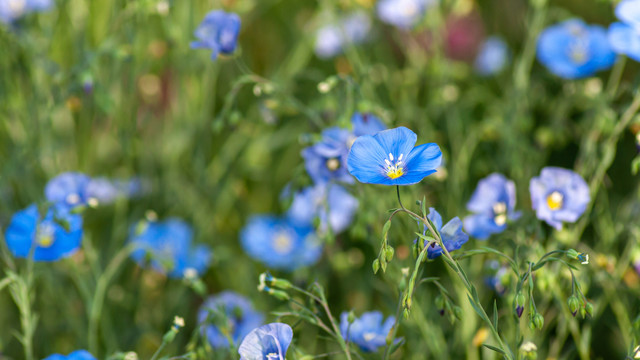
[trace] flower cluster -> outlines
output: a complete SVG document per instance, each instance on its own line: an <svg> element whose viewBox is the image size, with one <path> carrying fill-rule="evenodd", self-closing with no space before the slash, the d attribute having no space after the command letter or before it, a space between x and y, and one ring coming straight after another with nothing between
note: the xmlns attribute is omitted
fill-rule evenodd
<svg viewBox="0 0 640 360"><path fill-rule="evenodd" d="M143 194L145 190L141 179L134 179L125 181L121 180L111 180L102 177L92 178L82 173L74 172L67 172L58 175L50 180L45 187L45 196L48 201L60 206L64 206L71 209L81 206L96 206L100 204L108 204L113 202L119 198L124 198L136 196Z"/></svg>

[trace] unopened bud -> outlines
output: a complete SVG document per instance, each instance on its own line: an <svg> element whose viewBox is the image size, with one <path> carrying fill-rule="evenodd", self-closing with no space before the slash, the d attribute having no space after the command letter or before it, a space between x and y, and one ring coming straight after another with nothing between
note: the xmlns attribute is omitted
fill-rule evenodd
<svg viewBox="0 0 640 360"><path fill-rule="evenodd" d="M453 312L455 316L458 320L462 320L463 316L463 312L462 308L458 306L454 306L453 308Z"/></svg>
<svg viewBox="0 0 640 360"><path fill-rule="evenodd" d="M350 311L348 314L347 321L348 319L348 323L353 323L355 321L356 317L354 313L352 312L354 311Z"/></svg>
<svg viewBox="0 0 640 360"><path fill-rule="evenodd" d="M516 296L515 299L515 309L516 315L517 315L519 319L522 315L524 308L525 301L526 299L522 291L519 291Z"/></svg>
<svg viewBox="0 0 640 360"><path fill-rule="evenodd" d="M373 262L372 266L374 274L376 274L379 270L380 266L380 262L379 259L375 259Z"/></svg>
<svg viewBox="0 0 640 360"><path fill-rule="evenodd" d="M541 330L544 324L544 318L541 314L537 313L536 313L533 318L533 322L538 330Z"/></svg>
<svg viewBox="0 0 640 360"><path fill-rule="evenodd" d="M569 297L567 301L568 306L573 316L575 317L578 311L580 306L578 298L573 295Z"/></svg>
<svg viewBox="0 0 640 360"><path fill-rule="evenodd" d="M385 250L385 257L387 262L391 262L392 258L393 260L394 252L394 248L390 246L388 246Z"/></svg>
<svg viewBox="0 0 640 360"><path fill-rule="evenodd" d="M569 249L566 254L566 256L572 259L578 259L578 257L579 253L574 249Z"/></svg>
<svg viewBox="0 0 640 360"><path fill-rule="evenodd" d="M593 316L593 313L594 309L592 304L587 302L585 306L586 313L590 316Z"/></svg>

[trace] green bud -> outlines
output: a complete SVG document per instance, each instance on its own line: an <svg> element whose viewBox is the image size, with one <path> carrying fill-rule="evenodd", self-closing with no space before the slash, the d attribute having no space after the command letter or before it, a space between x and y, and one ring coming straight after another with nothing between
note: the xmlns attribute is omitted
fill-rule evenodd
<svg viewBox="0 0 640 360"><path fill-rule="evenodd" d="M586 312L589 316L593 316L593 313L594 309L592 304L587 302L585 305L585 308Z"/></svg>
<svg viewBox="0 0 640 360"><path fill-rule="evenodd" d="M380 266L380 262L379 259L375 259L373 262L372 266L374 274L376 274L379 270Z"/></svg>
<svg viewBox="0 0 640 360"><path fill-rule="evenodd" d="M385 257L387 262L389 262L393 259L394 253L394 248L390 246L388 246L385 250Z"/></svg>
<svg viewBox="0 0 640 360"><path fill-rule="evenodd" d="M353 311L350 311L348 314L348 319L347 317L348 323L353 323L355 321L356 317Z"/></svg>
<svg viewBox="0 0 640 360"><path fill-rule="evenodd" d="M289 289L292 285L288 280L280 278L272 278L271 285L275 287L280 289L285 290Z"/></svg>
<svg viewBox="0 0 640 360"><path fill-rule="evenodd" d="M515 303L514 310L519 319L521 317L524 309L524 305L526 300L525 295L521 292L523 291L519 291L516 296L514 301Z"/></svg>
<svg viewBox="0 0 640 360"><path fill-rule="evenodd" d="M579 301L577 297L573 295L569 297L567 301L568 306L573 316L575 317L580 307Z"/></svg>
<svg viewBox="0 0 640 360"><path fill-rule="evenodd" d="M275 297L280 300L286 301L290 299L290 296L286 292L279 290L270 289L269 292L269 294Z"/></svg>
<svg viewBox="0 0 640 360"><path fill-rule="evenodd" d="M583 319L586 318L587 313L585 307L581 307L579 311L581 316Z"/></svg>
<svg viewBox="0 0 640 360"><path fill-rule="evenodd" d="M458 320L462 320L463 316L463 312L462 308L458 306L454 306L453 308L453 312L455 316Z"/></svg>
<svg viewBox="0 0 640 360"><path fill-rule="evenodd" d="M441 294L436 297L435 302L437 309L440 310L445 308L445 302L443 297Z"/></svg>
<svg viewBox="0 0 640 360"><path fill-rule="evenodd" d="M404 309L403 314L404 318L407 319L408 319L409 315L409 311L408 309Z"/></svg>
<svg viewBox="0 0 640 360"><path fill-rule="evenodd" d="M569 258L574 259L578 259L579 254L575 249L571 249L567 251L566 256Z"/></svg>
<svg viewBox="0 0 640 360"><path fill-rule="evenodd" d="M174 328L173 328L167 332L163 337L163 343L168 344L172 342L175 338L178 332L179 331Z"/></svg>
<svg viewBox="0 0 640 360"><path fill-rule="evenodd" d="M536 313L533 318L533 323L534 323L536 328L540 330L541 330L544 324L544 318L541 314L537 313Z"/></svg>

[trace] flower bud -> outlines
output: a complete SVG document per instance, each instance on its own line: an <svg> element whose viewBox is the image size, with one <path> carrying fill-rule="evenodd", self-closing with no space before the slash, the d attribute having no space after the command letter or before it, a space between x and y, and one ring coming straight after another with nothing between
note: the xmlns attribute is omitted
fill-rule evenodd
<svg viewBox="0 0 640 360"><path fill-rule="evenodd" d="M536 328L540 330L541 330L544 324L544 318L541 314L537 313L536 313L533 318L533 323L534 323Z"/></svg>
<svg viewBox="0 0 640 360"><path fill-rule="evenodd" d="M568 306L573 316L575 317L578 311L580 306L578 298L573 295L567 299Z"/></svg>
<svg viewBox="0 0 640 360"><path fill-rule="evenodd" d="M566 252L566 256L569 258L574 259L578 259L579 253L574 249L570 249Z"/></svg>
<svg viewBox="0 0 640 360"><path fill-rule="evenodd" d="M380 262L379 259L375 259L373 262L372 266L374 274L376 274L379 270L380 266Z"/></svg>
<svg viewBox="0 0 640 360"><path fill-rule="evenodd" d="M354 311L350 311L348 314L348 318L347 319L349 324L353 323L355 321L356 317L354 313L352 312Z"/></svg>
<svg viewBox="0 0 640 360"><path fill-rule="evenodd" d="M522 315L524 308L525 301L526 299L522 291L519 291L516 296L515 299L515 309L516 315L517 315L519 319Z"/></svg>
<svg viewBox="0 0 640 360"><path fill-rule="evenodd" d="M462 308L458 306L454 306L453 308L453 312L455 316L458 320L462 320L463 316L463 312Z"/></svg>
<svg viewBox="0 0 640 360"><path fill-rule="evenodd" d="M445 301L442 295L438 295L435 300L436 307L438 310L441 316L443 316L445 311Z"/></svg>
<svg viewBox="0 0 640 360"><path fill-rule="evenodd" d="M585 308L586 312L589 316L593 316L593 313L594 309L592 304L587 302L585 305Z"/></svg>
<svg viewBox="0 0 640 360"><path fill-rule="evenodd" d="M391 262L392 258L393 260L394 252L395 252L393 247L389 246L387 246L385 250L385 257L387 262Z"/></svg>

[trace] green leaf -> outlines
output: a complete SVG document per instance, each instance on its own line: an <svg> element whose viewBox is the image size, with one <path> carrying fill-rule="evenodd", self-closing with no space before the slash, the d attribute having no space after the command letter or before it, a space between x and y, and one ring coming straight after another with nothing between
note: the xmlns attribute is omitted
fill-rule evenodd
<svg viewBox="0 0 640 360"><path fill-rule="evenodd" d="M497 303L495 299L494 298L493 315L493 323L495 328L498 329L498 314Z"/></svg>
<svg viewBox="0 0 640 360"><path fill-rule="evenodd" d="M506 353L501 349L491 345L486 344L482 344L482 346L506 356Z"/></svg>

